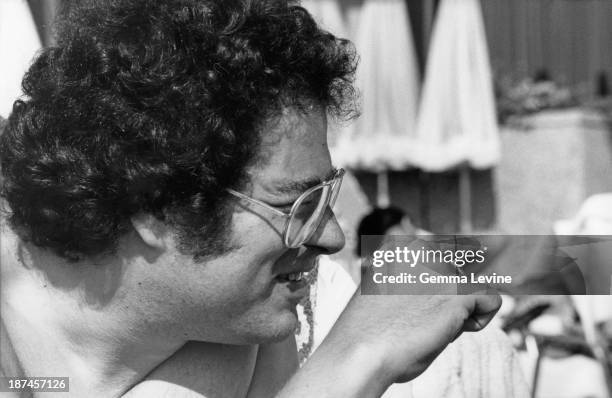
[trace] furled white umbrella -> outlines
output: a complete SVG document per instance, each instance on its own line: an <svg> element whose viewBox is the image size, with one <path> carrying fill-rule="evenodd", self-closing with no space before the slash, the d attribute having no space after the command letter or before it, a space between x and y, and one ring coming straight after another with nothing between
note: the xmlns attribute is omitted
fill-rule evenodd
<svg viewBox="0 0 612 398"><path fill-rule="evenodd" d="M319 25L323 28L337 37L352 40L349 36L349 21L341 5L340 0L302 0L301 5L308 10ZM338 136L344 130L344 125L335 123L331 119L328 128L328 139L331 146L333 146Z"/></svg>
<svg viewBox="0 0 612 398"><path fill-rule="evenodd" d="M301 5L309 11L319 25L336 36L346 38L348 33L344 18L340 7L339 0L302 0Z"/></svg>
<svg viewBox="0 0 612 398"><path fill-rule="evenodd" d="M495 107L492 77L482 14L478 0L441 0L432 35L416 132L416 138L412 143L414 165L426 171L442 171L458 167L460 171L460 182L461 224L464 231L471 229L469 167L481 169L492 167L498 162L500 155L500 142Z"/></svg>
<svg viewBox="0 0 612 398"><path fill-rule="evenodd" d="M21 87L21 81L35 54L42 47L27 0L0 0L0 116L6 118L12 110L12 104L22 94Z"/></svg>
<svg viewBox="0 0 612 398"><path fill-rule="evenodd" d="M379 172L379 205L388 205L388 193L386 193L386 170L403 170L410 162L410 151L398 143L414 130L419 92L419 73L407 8L404 0L364 0L354 39L360 58L356 84L361 94L361 117L342 131L333 150L334 161L346 167Z"/></svg>

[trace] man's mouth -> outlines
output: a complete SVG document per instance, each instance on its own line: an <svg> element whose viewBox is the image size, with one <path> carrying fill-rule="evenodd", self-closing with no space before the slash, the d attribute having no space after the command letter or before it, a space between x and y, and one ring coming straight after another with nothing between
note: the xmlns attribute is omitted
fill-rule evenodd
<svg viewBox="0 0 612 398"><path fill-rule="evenodd" d="M294 282L298 282L307 277L308 276L308 272L293 272L291 273L278 275L276 278L279 280L284 281Z"/></svg>

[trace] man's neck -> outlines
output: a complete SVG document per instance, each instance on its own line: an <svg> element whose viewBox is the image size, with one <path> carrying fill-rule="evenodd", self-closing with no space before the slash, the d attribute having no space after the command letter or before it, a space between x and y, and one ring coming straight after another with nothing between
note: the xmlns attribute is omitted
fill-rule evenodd
<svg viewBox="0 0 612 398"><path fill-rule="evenodd" d="M120 270L111 271L95 265L82 272L88 272L87 278L70 268L70 264L60 264L56 258L47 258L43 274L40 270L41 252L31 251L7 235L7 229L2 230L2 259L1 314L5 329L2 337L15 353L13 360L3 356L3 371L15 371L17 363L26 376L69 376L71 396L118 396L142 379L153 369L170 356L183 345L184 341L169 341L143 320L129 311L129 300L117 299L125 293L117 289L121 275Z"/></svg>

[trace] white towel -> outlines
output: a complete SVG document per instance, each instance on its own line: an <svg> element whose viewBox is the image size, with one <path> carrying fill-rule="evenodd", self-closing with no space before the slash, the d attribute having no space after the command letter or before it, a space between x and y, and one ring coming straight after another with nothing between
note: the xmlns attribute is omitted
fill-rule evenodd
<svg viewBox="0 0 612 398"><path fill-rule="evenodd" d="M444 398L526 398L530 396L527 384L519 364L519 359L508 338L501 330L493 327L488 327L479 333L465 333L457 339L454 343L450 344L423 374L411 382L412 386L412 397L417 398L439 397Z"/></svg>

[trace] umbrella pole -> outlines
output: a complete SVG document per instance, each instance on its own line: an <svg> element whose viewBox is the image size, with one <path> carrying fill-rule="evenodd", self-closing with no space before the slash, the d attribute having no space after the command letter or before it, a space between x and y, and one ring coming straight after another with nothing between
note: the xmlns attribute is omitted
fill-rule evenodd
<svg viewBox="0 0 612 398"><path fill-rule="evenodd" d="M473 231L471 204L471 186L470 169L467 164L460 167L459 172L459 205L460 227L460 233L469 233Z"/></svg>
<svg viewBox="0 0 612 398"><path fill-rule="evenodd" d="M385 171L377 173L377 192L376 203L377 207L381 208L385 208L390 206L390 199L389 188L388 173Z"/></svg>
<svg viewBox="0 0 612 398"><path fill-rule="evenodd" d="M427 171L419 170L419 217L420 215L419 222L420 222L419 226L423 229L431 231L431 216L430 218L431 211L430 204L431 200L430 190L431 180L430 175Z"/></svg>

